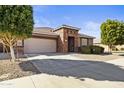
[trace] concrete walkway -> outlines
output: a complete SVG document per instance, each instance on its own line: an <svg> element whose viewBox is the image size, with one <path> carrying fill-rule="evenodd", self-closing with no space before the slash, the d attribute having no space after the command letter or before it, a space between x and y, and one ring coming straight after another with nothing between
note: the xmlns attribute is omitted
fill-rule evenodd
<svg viewBox="0 0 124 93"><path fill-rule="evenodd" d="M69 78L56 76L54 75L40 74L38 75L31 76L15 79L6 81L0 82L0 89L1 87L10 88L14 88L12 87L19 88L40 88L55 87L84 87L81 81L72 77L67 77ZM67 82L71 82L72 83L67 83Z"/></svg>
<svg viewBox="0 0 124 93"><path fill-rule="evenodd" d="M84 78L84 81L82 81L73 77L65 77L45 74L40 74L38 75L30 76L16 79L0 82L0 88L124 88L124 83L122 82L118 82L102 81L97 81L92 79L86 78Z"/></svg>
<svg viewBox="0 0 124 93"><path fill-rule="evenodd" d="M100 88L98 87L105 88L121 88L121 87L123 88L124 87L124 83L122 82L118 82L102 81L97 81L92 79L86 78L84 78L84 81L82 81L73 77L61 77L53 75L44 74L40 74L38 75L30 76L16 79L0 82L0 88L59 88L57 87L62 88L74 88L72 87L77 88Z"/></svg>
<svg viewBox="0 0 124 93"><path fill-rule="evenodd" d="M124 87L124 58L121 58L104 62L100 61L95 61L80 59L72 55L69 54L67 55L29 55L28 61L29 59L36 67L41 73L36 75L25 77L17 79L0 82L0 87L31 87L29 88L36 87L34 88L47 87L89 87L87 88L94 87L92 88L97 87L109 88L107 87L117 88Z"/></svg>

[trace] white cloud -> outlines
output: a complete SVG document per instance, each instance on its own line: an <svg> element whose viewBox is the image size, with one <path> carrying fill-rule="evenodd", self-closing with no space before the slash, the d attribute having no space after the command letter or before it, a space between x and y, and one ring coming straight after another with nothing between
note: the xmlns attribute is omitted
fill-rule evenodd
<svg viewBox="0 0 124 93"><path fill-rule="evenodd" d="M35 23L34 21L35 24L34 25L35 27L46 26L50 26L51 23L48 18L43 16L43 14L42 16L43 12L46 12L48 7L49 6L43 5L35 5L33 6L34 14L33 12L34 18Z"/></svg>
<svg viewBox="0 0 124 93"><path fill-rule="evenodd" d="M44 13L42 12L47 11L48 7L49 6L43 5L33 5L33 10L37 13Z"/></svg>
<svg viewBox="0 0 124 93"><path fill-rule="evenodd" d="M50 26L50 22L47 18L43 17L40 16L40 17L35 18L35 27L48 26Z"/></svg>
<svg viewBox="0 0 124 93"><path fill-rule="evenodd" d="M97 22L91 21L84 23L81 30L82 33L87 33L85 34L91 35L96 37L100 37L100 25L102 24Z"/></svg>

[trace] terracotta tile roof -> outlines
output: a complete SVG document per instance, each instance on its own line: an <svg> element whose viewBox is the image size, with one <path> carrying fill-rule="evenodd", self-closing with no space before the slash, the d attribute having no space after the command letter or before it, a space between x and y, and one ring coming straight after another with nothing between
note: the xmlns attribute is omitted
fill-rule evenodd
<svg viewBox="0 0 124 93"><path fill-rule="evenodd" d="M34 27L33 35L37 36L48 37L55 37L55 38L59 36L59 34L55 33L53 28L47 27L36 27L35 29ZM90 38L95 38L95 37L84 34L79 34L79 37ZM74 27L66 25L62 25L62 27L71 28L72 29L79 30L79 28Z"/></svg>
<svg viewBox="0 0 124 93"><path fill-rule="evenodd" d="M39 34L50 35L54 35L58 36L58 34L53 32L53 28L47 27L36 27L38 28L34 28L33 34Z"/></svg>

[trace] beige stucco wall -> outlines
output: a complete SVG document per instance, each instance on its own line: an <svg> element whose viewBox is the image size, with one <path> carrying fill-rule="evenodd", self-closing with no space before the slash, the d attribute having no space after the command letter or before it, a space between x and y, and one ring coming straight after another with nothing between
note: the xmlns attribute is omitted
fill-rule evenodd
<svg viewBox="0 0 124 93"><path fill-rule="evenodd" d="M124 48L124 45L119 45L115 47L119 48L118 49Z"/></svg>

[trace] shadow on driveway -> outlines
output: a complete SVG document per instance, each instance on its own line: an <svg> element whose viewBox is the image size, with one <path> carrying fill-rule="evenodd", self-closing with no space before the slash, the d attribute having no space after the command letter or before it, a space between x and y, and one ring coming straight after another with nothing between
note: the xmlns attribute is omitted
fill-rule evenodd
<svg viewBox="0 0 124 93"><path fill-rule="evenodd" d="M111 81L119 81L124 82L124 69L123 69L119 66L112 64L104 62L98 61L79 60L57 59L42 59L40 60L32 60L32 62L40 72L41 73L45 73L51 75L63 76L67 77L71 76L76 78L77 79L84 80L84 78L88 78L100 81L106 81L104 80ZM19 64L20 66L21 67L27 63L23 62ZM30 69L26 69L22 68L22 70L26 71Z"/></svg>

